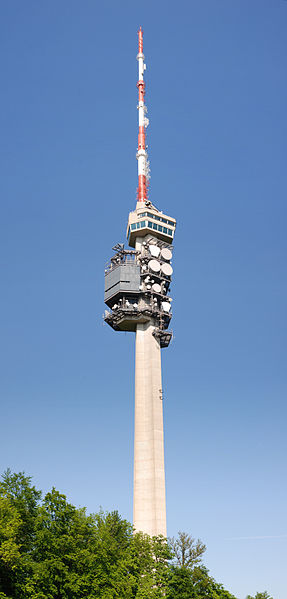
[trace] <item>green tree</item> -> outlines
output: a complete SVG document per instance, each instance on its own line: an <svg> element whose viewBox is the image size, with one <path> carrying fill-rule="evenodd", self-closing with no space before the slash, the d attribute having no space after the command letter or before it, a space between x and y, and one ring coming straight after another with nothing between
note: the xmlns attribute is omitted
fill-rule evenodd
<svg viewBox="0 0 287 599"><path fill-rule="evenodd" d="M12 504L16 509L21 519L21 524L17 532L17 539L21 547L21 552L30 551L33 546L34 529L35 519L37 512L38 506L41 496L41 491L36 490L35 486L32 486L31 481L31 477L25 476L25 472L15 473L11 473L11 469L7 469L4 473L0 482L0 497L9 497Z"/></svg>
<svg viewBox="0 0 287 599"><path fill-rule="evenodd" d="M172 566L169 585L169 590L167 595L167 599L235 599L222 585L216 582L213 578L209 576L208 571L204 566L196 566L191 569L184 566Z"/></svg>
<svg viewBox="0 0 287 599"><path fill-rule="evenodd" d="M54 489L44 497L43 505L39 509L35 529L36 530L34 556L33 572L25 586L25 597L32 599L78 599L83 597L91 599L115 599L124 597L132 599L132 587L128 569L130 545L132 534L132 527L115 512L108 514L101 513L87 516L84 509L77 509L67 501L65 496Z"/></svg>
<svg viewBox="0 0 287 599"><path fill-rule="evenodd" d="M31 477L26 477L23 472L12 474L9 468L4 473L0 482L0 498L2 501L2 510L6 505L6 518L10 517L10 538L5 540L2 537L1 546L2 552L0 556L1 564L1 574L3 593L10 595L15 599L22 598L21 590L23 582L28 575L31 558L33 550L34 536L34 524L41 492L36 490L31 483ZM3 534L3 525L5 528L5 517L2 511L1 524Z"/></svg>
<svg viewBox="0 0 287 599"><path fill-rule="evenodd" d="M190 570L182 565L181 567L175 566L171 566L169 574L170 574L167 595L167 599L196 599L196 594Z"/></svg>
<svg viewBox="0 0 287 599"><path fill-rule="evenodd" d="M269 592L265 591L263 592L257 592L255 596L256 597L253 597L250 595L247 596L246 599L274 599L267 593Z"/></svg>
<svg viewBox="0 0 287 599"><path fill-rule="evenodd" d="M169 545L164 537L150 537L142 533L137 533L132 537L130 548L130 559L128 567L129 573L132 578L132 596L136 599L157 599L166 596L168 585L169 571L168 560L170 560L172 555Z"/></svg>
<svg viewBox="0 0 287 599"><path fill-rule="evenodd" d="M9 596L13 594L15 589L16 575L17 568L19 568L21 557L20 545L17 541L18 534L22 524L20 516L17 510L11 501L9 497L0 497L0 598Z"/></svg>
<svg viewBox="0 0 287 599"><path fill-rule="evenodd" d="M131 571L130 548L133 537L133 532L131 524L121 518L117 511L105 514L101 512L92 516L94 524L94 544L93 548L94 560L94 567L97 575L94 579L93 586L95 597L99 597L105 599L115 599L125 597L129 599L133 597L132 591L134 582L133 574Z"/></svg>
<svg viewBox="0 0 287 599"><path fill-rule="evenodd" d="M180 566L191 568L198 564L202 561L202 555L206 550L206 546L198 539L197 541L190 535L184 532L179 531L177 538L171 538L170 543L172 550L174 554L177 565Z"/></svg>
<svg viewBox="0 0 287 599"><path fill-rule="evenodd" d="M199 539L197 541L189 534L180 531L177 538L171 538L170 543L174 558L170 569L167 599L236 599L209 575L208 570L201 563L206 547Z"/></svg>
<svg viewBox="0 0 287 599"><path fill-rule="evenodd" d="M210 576L206 567L202 566L198 566L193 569L192 574L192 578L194 586L196 593L196 597L200 598L217 599L235 599L235 597L225 589L222 584L218 583Z"/></svg>

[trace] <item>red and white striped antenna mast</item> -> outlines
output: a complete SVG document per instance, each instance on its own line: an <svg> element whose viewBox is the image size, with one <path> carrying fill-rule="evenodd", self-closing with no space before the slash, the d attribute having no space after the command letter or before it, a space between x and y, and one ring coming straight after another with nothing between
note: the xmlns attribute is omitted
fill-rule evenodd
<svg viewBox="0 0 287 599"><path fill-rule="evenodd" d="M138 183L137 196L138 202L143 202L147 201L148 197L147 191L149 178L149 165L146 147L146 137L145 130L149 123L149 122L146 116L147 110L144 101L145 91L144 72L146 68L146 64L144 63L143 44L143 32L141 26L138 32L138 53L137 57L139 68L139 76L137 84L139 95L138 102L139 126L137 156L138 164Z"/></svg>

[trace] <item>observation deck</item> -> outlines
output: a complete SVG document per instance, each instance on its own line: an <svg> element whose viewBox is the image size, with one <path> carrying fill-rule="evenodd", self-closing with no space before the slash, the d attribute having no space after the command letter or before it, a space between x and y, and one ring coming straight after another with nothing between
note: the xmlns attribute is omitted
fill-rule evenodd
<svg viewBox="0 0 287 599"><path fill-rule="evenodd" d="M164 214L157 209L149 200L145 202L138 202L137 205L136 210L130 212L128 221L127 234L128 243L130 247L135 247L136 238L140 237L144 237L149 234L165 243L172 244L176 226L176 221L175 219Z"/></svg>

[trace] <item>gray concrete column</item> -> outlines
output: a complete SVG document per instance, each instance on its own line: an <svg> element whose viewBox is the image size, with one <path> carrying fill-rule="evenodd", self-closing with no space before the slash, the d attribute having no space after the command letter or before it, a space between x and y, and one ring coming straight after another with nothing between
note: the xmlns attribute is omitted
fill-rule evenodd
<svg viewBox="0 0 287 599"><path fill-rule="evenodd" d="M136 531L141 531L152 536L161 534L166 537L166 516L164 454L162 389L161 368L161 351L159 343L152 334L155 326L151 322L144 324L137 324L136 336L135 385L135 427L134 450L134 524Z"/></svg>

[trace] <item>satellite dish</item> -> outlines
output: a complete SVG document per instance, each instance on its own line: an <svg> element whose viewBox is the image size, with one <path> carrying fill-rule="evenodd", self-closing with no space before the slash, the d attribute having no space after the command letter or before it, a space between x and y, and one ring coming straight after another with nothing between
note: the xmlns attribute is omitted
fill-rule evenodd
<svg viewBox="0 0 287 599"><path fill-rule="evenodd" d="M172 253L170 249L168 248L163 248L161 251L161 255L164 260L170 261L172 257Z"/></svg>
<svg viewBox="0 0 287 599"><path fill-rule="evenodd" d="M158 283L154 283L152 286L153 291L156 293L161 293L161 287Z"/></svg>
<svg viewBox="0 0 287 599"><path fill-rule="evenodd" d="M156 273L160 271L161 266L160 264L157 260L153 259L149 261L148 265L151 270Z"/></svg>
<svg viewBox="0 0 287 599"><path fill-rule="evenodd" d="M161 266L162 273L167 276L171 276L173 272L172 266L168 263L163 263Z"/></svg>
<svg viewBox="0 0 287 599"><path fill-rule="evenodd" d="M166 302L162 302L161 306L163 310L163 311L168 312L170 311L171 307L170 303Z"/></svg>
<svg viewBox="0 0 287 599"><path fill-rule="evenodd" d="M151 285L147 284L149 285L146 286L149 291L151 289Z"/></svg>
<svg viewBox="0 0 287 599"><path fill-rule="evenodd" d="M150 245L149 248L150 254L154 257L158 257L160 253L160 248L158 246L154 245Z"/></svg>

